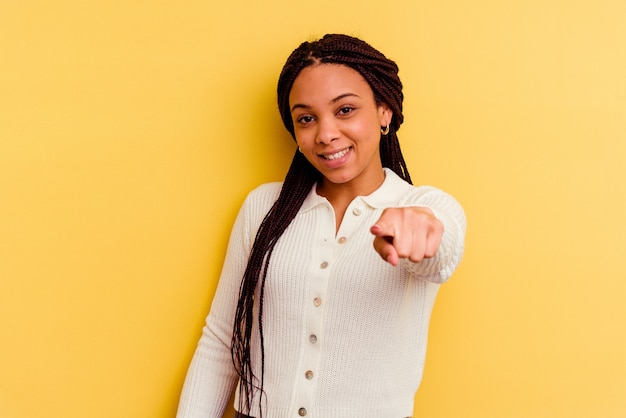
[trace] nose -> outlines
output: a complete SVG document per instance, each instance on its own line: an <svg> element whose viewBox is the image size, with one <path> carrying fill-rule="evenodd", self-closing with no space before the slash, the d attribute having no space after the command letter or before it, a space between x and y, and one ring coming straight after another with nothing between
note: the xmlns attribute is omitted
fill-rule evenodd
<svg viewBox="0 0 626 418"><path fill-rule="evenodd" d="M320 118L318 121L318 129L316 137L316 142L319 144L330 144L334 140L339 138L340 134L339 129L335 120L331 118Z"/></svg>

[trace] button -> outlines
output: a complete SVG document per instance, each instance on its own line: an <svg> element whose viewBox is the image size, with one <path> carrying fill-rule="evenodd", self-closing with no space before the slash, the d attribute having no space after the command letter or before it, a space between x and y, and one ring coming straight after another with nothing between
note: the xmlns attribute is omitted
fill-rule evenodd
<svg viewBox="0 0 626 418"><path fill-rule="evenodd" d="M354 216L360 216L361 214L361 210L358 208L354 208L352 212Z"/></svg>
<svg viewBox="0 0 626 418"><path fill-rule="evenodd" d="M298 411L299 416L302 416L303 417L307 415L307 410L304 408L300 408Z"/></svg>
<svg viewBox="0 0 626 418"><path fill-rule="evenodd" d="M309 337L309 341L311 344L315 344L317 341L317 336L315 334L311 334Z"/></svg>
<svg viewBox="0 0 626 418"><path fill-rule="evenodd" d="M307 370L309 371L306 371L305 376L307 380L312 380L314 376L313 372L311 370Z"/></svg>
<svg viewBox="0 0 626 418"><path fill-rule="evenodd" d="M344 236L343 236L338 239L338 243L343 244L347 241L347 238Z"/></svg>
<svg viewBox="0 0 626 418"><path fill-rule="evenodd" d="M326 262L322 262L320 265L321 270L322 269L326 269L328 266L329 265L328 262L324 261Z"/></svg>
<svg viewBox="0 0 626 418"><path fill-rule="evenodd" d="M322 301L320 297L315 297L317 298L314 298L313 302L316 307L319 307L321 305Z"/></svg>

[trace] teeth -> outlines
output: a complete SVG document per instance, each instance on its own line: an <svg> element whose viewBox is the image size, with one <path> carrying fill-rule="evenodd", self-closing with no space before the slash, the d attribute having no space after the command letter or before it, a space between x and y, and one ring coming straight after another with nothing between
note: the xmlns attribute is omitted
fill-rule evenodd
<svg viewBox="0 0 626 418"><path fill-rule="evenodd" d="M323 156L328 160L333 160L339 158L340 158L348 153L349 149L348 147L347 149L340 151L334 154Z"/></svg>

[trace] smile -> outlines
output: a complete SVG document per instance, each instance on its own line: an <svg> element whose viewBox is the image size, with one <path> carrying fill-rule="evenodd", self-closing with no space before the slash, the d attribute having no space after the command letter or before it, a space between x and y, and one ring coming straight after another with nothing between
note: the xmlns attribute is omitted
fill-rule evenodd
<svg viewBox="0 0 626 418"><path fill-rule="evenodd" d="M320 154L321 157L327 160L334 160L342 157L348 153L351 149L353 147L349 147L345 149L332 154L328 154L324 155L325 154Z"/></svg>

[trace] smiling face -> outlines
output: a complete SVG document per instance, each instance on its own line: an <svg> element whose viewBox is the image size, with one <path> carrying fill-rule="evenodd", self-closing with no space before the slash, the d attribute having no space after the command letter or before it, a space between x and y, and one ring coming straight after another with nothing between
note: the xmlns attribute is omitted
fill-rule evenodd
<svg viewBox="0 0 626 418"><path fill-rule="evenodd" d="M297 143L305 157L323 176L322 184L318 186L318 190L330 191L348 187L354 194L365 195L370 194L382 184L384 177L379 150L380 132L381 126L387 126L391 120L392 112L385 104L377 105L371 88L362 76L355 70L346 66L334 64L320 64L304 68L295 80L289 95L289 103Z"/></svg>

